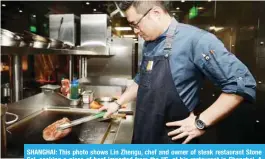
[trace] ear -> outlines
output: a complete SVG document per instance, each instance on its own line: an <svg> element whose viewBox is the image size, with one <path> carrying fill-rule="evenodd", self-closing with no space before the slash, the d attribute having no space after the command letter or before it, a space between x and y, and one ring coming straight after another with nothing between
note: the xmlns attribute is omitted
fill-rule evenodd
<svg viewBox="0 0 265 159"><path fill-rule="evenodd" d="M154 9L151 10L151 14L157 18L160 18L162 16L160 15L164 13L163 9L157 6L156 6L152 8Z"/></svg>

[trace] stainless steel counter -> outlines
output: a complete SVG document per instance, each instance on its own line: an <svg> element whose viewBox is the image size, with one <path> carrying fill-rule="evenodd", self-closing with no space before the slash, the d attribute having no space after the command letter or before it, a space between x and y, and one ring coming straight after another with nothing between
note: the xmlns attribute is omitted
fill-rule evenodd
<svg viewBox="0 0 265 159"><path fill-rule="evenodd" d="M53 93L49 92L51 93L41 93L25 99L18 102L14 103L8 105L8 112L11 112L16 114L20 117L18 121L22 120L31 115L46 108L47 107L53 106L64 107L64 110L62 109L59 111L75 111L73 112L79 111L83 112L86 111L91 112L95 112L95 110L89 109L84 109L85 106L81 105L77 108L73 108L69 107L69 109L66 109L67 103L63 98ZM131 143L133 128L133 116L129 115L127 115L126 119L114 120L111 125L110 131L106 137L104 144L126 143ZM135 102L134 102L127 104L127 106L126 110L135 110ZM10 127L13 125L9 126Z"/></svg>

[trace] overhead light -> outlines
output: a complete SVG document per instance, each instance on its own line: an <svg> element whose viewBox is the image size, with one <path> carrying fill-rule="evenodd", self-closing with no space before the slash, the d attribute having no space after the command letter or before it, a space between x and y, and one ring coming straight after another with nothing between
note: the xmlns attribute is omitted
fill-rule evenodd
<svg viewBox="0 0 265 159"><path fill-rule="evenodd" d="M91 3L87 2L86 1L86 5L89 5Z"/></svg>
<svg viewBox="0 0 265 159"><path fill-rule="evenodd" d="M176 9L179 10L181 8L177 7Z"/></svg>
<svg viewBox="0 0 265 159"><path fill-rule="evenodd" d="M93 11L97 11L97 9L93 9Z"/></svg>
<svg viewBox="0 0 265 159"><path fill-rule="evenodd" d="M186 0L181 0L182 3L186 2L184 1Z"/></svg>
<svg viewBox="0 0 265 159"><path fill-rule="evenodd" d="M173 13L173 15L176 15L176 13Z"/></svg>
<svg viewBox="0 0 265 159"><path fill-rule="evenodd" d="M2 7L6 7L6 5L4 4L2 4Z"/></svg>
<svg viewBox="0 0 265 159"><path fill-rule="evenodd" d="M20 10L18 11L21 13L24 11Z"/></svg>
<svg viewBox="0 0 265 159"><path fill-rule="evenodd" d="M223 27L218 27L213 26L209 27L209 30L213 30L217 32L224 29Z"/></svg>
<svg viewBox="0 0 265 159"><path fill-rule="evenodd" d="M211 0L208 0L208 2L211 2Z"/></svg>
<svg viewBox="0 0 265 159"><path fill-rule="evenodd" d="M135 38L135 35L123 35L124 38Z"/></svg>
<svg viewBox="0 0 265 159"><path fill-rule="evenodd" d="M216 32L224 29L223 27L216 27L215 30Z"/></svg>
<svg viewBox="0 0 265 159"><path fill-rule="evenodd" d="M35 18L37 16L35 15L31 15Z"/></svg>
<svg viewBox="0 0 265 159"><path fill-rule="evenodd" d="M133 29L130 27L115 27L115 30L120 31L129 31Z"/></svg>
<svg viewBox="0 0 265 159"><path fill-rule="evenodd" d="M210 30L214 30L215 28L215 26L213 26L209 27Z"/></svg>
<svg viewBox="0 0 265 159"><path fill-rule="evenodd" d="M263 45L265 43L262 41L261 40L260 45Z"/></svg>
<svg viewBox="0 0 265 159"><path fill-rule="evenodd" d="M202 10L205 8L203 7L197 7L197 9Z"/></svg>
<svg viewBox="0 0 265 159"><path fill-rule="evenodd" d="M235 45L232 45L233 48Z"/></svg>

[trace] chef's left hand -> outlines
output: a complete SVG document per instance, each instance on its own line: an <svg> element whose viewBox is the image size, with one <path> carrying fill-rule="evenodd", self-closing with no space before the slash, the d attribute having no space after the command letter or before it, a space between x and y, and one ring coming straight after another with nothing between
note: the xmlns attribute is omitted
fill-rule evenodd
<svg viewBox="0 0 265 159"><path fill-rule="evenodd" d="M176 140L180 139L184 137L187 137L183 143L184 144L188 143L189 142L194 138L198 137L204 134L205 132L205 130L201 130L197 128L196 128L195 124L195 120L196 116L192 113L191 112L190 116L183 120L171 122L166 123L166 127L167 126L171 127L169 126L180 127L168 133L169 134L167 135L172 137L172 140Z"/></svg>

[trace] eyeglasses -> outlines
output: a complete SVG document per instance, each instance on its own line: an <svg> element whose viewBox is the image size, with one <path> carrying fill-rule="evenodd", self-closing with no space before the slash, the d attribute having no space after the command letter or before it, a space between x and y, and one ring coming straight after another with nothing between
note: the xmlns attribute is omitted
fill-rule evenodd
<svg viewBox="0 0 265 159"><path fill-rule="evenodd" d="M139 29L139 25L138 27L139 24L142 20L152 9L151 7L138 21L137 23L133 24L134 23L129 23L130 27L134 28Z"/></svg>

